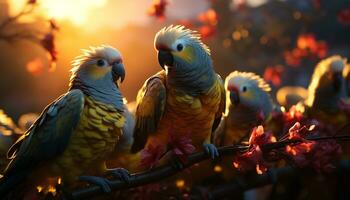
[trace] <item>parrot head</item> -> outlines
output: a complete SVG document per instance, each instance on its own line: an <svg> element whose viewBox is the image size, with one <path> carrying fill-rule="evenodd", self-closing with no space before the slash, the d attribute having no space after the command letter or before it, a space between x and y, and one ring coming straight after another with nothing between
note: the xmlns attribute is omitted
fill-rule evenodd
<svg viewBox="0 0 350 200"><path fill-rule="evenodd" d="M98 47L91 47L87 50L83 50L83 54L77 57L72 63L73 67L71 71L72 72L71 81L77 78L81 79L82 83L94 82L94 81L98 82L104 80L108 80L113 81L119 88L119 81L123 82L125 75L125 70L122 61L121 55L118 50L110 46L103 45Z"/></svg>
<svg viewBox="0 0 350 200"><path fill-rule="evenodd" d="M227 77L225 81L226 95L226 113L228 113L231 108L239 107L259 112L262 111L265 116L266 116L271 112L272 108L272 102L270 94L270 87L262 78L255 74L250 72L244 72L234 71Z"/></svg>
<svg viewBox="0 0 350 200"><path fill-rule="evenodd" d="M70 80L70 89L80 89L86 94L102 102L109 104L115 105L118 109L123 110L123 98L119 89L119 84L124 80L125 76L125 71L121 55L118 50L110 46L104 45L96 47L90 47L90 49L82 50L83 54L75 58L72 63L73 67L71 70L72 74Z"/></svg>
<svg viewBox="0 0 350 200"><path fill-rule="evenodd" d="M329 109L333 109L337 107L339 99L346 97L346 84L343 75L347 60L337 55L336 56L332 56L321 61L317 65L312 76L310 84L308 88L308 98L306 102L308 106L313 106L321 108Z"/></svg>
<svg viewBox="0 0 350 200"><path fill-rule="evenodd" d="M209 48L202 42L199 35L194 31L184 28L184 26L171 26L162 29L156 34L154 43L155 47L158 52L158 60L160 65L163 69L166 68L169 70L182 71L191 71L206 65L211 65L210 52Z"/></svg>
<svg viewBox="0 0 350 200"><path fill-rule="evenodd" d="M182 26L171 26L162 29L156 34L154 44L155 48L158 52L158 60L161 67L166 71L167 77L167 82L171 85L187 93L187 94L196 95L208 90L214 83L216 76L212 65L212 61L209 48L202 42L198 33L188 29L186 29Z"/></svg>

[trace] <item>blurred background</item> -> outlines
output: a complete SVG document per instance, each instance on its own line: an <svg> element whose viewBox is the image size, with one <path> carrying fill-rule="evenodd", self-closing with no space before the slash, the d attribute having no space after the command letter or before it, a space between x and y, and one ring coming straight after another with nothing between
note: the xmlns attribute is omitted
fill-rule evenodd
<svg viewBox="0 0 350 200"><path fill-rule="evenodd" d="M122 53L127 72L126 80L122 86L122 92L129 101L134 101L137 92L146 78L160 70L153 44L153 39L156 32L164 26L172 24L180 24L199 31L204 41L211 49L216 71L225 78L232 70L252 71L262 76L272 85L274 94L281 86L290 85L307 87L313 68L319 60L330 55L339 54L346 57L350 57L350 0L177 0L88 0L0 0L0 108L17 121L21 114L31 112L39 112L50 102L66 91L70 74L70 61L80 53L80 49L95 45L108 44L118 48Z"/></svg>

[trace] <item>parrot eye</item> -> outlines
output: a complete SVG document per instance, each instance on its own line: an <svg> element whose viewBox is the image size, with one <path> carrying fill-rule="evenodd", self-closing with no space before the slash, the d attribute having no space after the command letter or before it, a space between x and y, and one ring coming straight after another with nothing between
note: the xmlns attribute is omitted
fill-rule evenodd
<svg viewBox="0 0 350 200"><path fill-rule="evenodd" d="M178 51L182 51L183 49L183 45L181 43L177 45L177 49Z"/></svg>
<svg viewBox="0 0 350 200"><path fill-rule="evenodd" d="M247 87L245 86L242 87L242 92L246 92L247 91Z"/></svg>
<svg viewBox="0 0 350 200"><path fill-rule="evenodd" d="M105 61L101 59L100 59L98 60L97 61L97 65L101 67L105 66Z"/></svg>

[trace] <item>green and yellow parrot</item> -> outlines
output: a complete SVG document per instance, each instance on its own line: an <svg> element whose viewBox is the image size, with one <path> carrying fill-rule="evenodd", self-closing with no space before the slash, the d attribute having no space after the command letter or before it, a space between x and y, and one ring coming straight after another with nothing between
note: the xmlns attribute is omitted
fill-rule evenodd
<svg viewBox="0 0 350 200"><path fill-rule="evenodd" d="M271 118L271 114L274 110L278 111L280 108L273 103L270 93L270 86L259 76L250 72L233 71L225 80L226 98L226 108L225 113L220 123L219 127L216 131L213 139L216 145L222 146L235 144L243 141L244 140L248 140L251 132L254 127L266 123Z"/></svg>
<svg viewBox="0 0 350 200"><path fill-rule="evenodd" d="M341 110L339 102L347 98L347 94L346 85L345 79L343 75L344 71L347 61L340 56L336 55L325 59L319 62L316 67L312 76L310 84L308 88L308 96L304 103L306 107L305 114L309 117L314 118L324 123L332 125L340 129L348 120L345 115Z"/></svg>
<svg viewBox="0 0 350 200"><path fill-rule="evenodd" d="M203 148L213 158L219 155L216 148L210 141L212 131L216 129L225 107L225 93L222 78L214 71L209 48L201 41L197 33L182 26L170 26L162 29L156 34L154 43L155 47L158 52L158 61L163 70L148 79L138 93L137 97L136 122L132 152L136 152L155 144L162 144L169 148L170 136L173 138L189 137L193 146L198 151Z"/></svg>
<svg viewBox="0 0 350 200"><path fill-rule="evenodd" d="M84 181L99 185L106 192L111 191L108 179L100 177L106 174L117 176L127 180L129 175L127 171L121 168L107 169L105 165L106 159L114 149L121 135L125 120L123 113L124 108L122 95L119 89L119 81L123 81L125 72L120 53L112 47L108 46L92 47L74 60L68 92L47 106L36 121L18 141L7 151L11 161L7 167L0 181L0 196L3 197L11 191L15 190L21 183L29 183L34 187L38 185L45 186L49 180L60 179L66 188L75 187L78 180Z"/></svg>

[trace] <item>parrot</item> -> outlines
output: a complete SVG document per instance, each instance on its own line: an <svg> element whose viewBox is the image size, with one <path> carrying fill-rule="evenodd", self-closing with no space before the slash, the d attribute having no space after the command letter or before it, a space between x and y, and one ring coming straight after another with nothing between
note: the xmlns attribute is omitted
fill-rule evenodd
<svg viewBox="0 0 350 200"><path fill-rule="evenodd" d="M305 101L301 103L305 106L305 115L311 118L318 120L323 123L332 125L336 128L339 128L346 124L348 120L344 113L342 111L340 107L340 101L345 100L347 97L346 81L343 75L347 61L339 55L335 55L320 61L315 68L308 89L308 95Z"/></svg>
<svg viewBox="0 0 350 200"><path fill-rule="evenodd" d="M100 186L104 192L111 192L110 181L104 175L117 177L127 181L130 175L126 169L121 168L107 169L105 163L108 156L114 149L121 135L125 123L123 97L119 89L119 85L125 79L125 71L120 52L116 49L107 45L102 45L83 50L83 53L73 60L68 91L55 100L45 108L33 125L24 133L8 151L8 156L11 160L4 172L3 176L0 180L0 196L4 197L17 188L20 183L27 182L31 185L45 185L51 179L61 179L63 187L70 189L77 186L77 180Z"/></svg>
<svg viewBox="0 0 350 200"><path fill-rule="evenodd" d="M171 25L160 30L155 36L154 45L158 55L158 62L163 69L148 79L147 79L137 95L137 105L135 115L136 123L133 136L134 140L131 148L131 152L139 152L142 150L152 149L155 145L162 145L167 149L172 149L171 140L185 141L189 141L196 151L202 149L214 159L219 156L217 149L210 141L211 135L218 125L225 108L225 92L223 82L221 78L214 70L209 47L202 42L199 34L195 31L188 29L180 25Z"/></svg>
<svg viewBox="0 0 350 200"><path fill-rule="evenodd" d="M266 123L271 117L271 113L274 111L280 111L280 107L273 102L270 92L271 90L270 86L259 76L251 72L234 71L228 75L225 80L226 98L226 106L225 113L221 120L219 127L215 132L213 138L214 144L221 146L236 144L248 139L253 128L256 126Z"/></svg>
<svg viewBox="0 0 350 200"><path fill-rule="evenodd" d="M278 105L273 101L270 93L271 91L270 85L262 78L258 75L252 72L233 71L225 78L226 102L225 112L218 127L215 132L212 139L214 144L218 146L227 146L242 143L249 139L252 131L257 125L266 125L267 129L273 132L277 129L282 128L274 124L273 116L273 112L282 112L279 105ZM232 158L225 157L214 164L213 170L207 172L207 174L218 174L225 181L232 181L237 174L237 172L234 168ZM264 196L263 194L268 193L271 187L268 186L263 188L258 188L242 193L237 193L237 198L244 195L246 199L250 195L257 195ZM220 173L214 173L215 169L220 169Z"/></svg>
<svg viewBox="0 0 350 200"><path fill-rule="evenodd" d="M276 98L278 103L286 109L288 109L294 105L295 105L300 102L305 100L307 97L308 92L307 88L306 88L299 86L286 86L279 88L276 94Z"/></svg>

